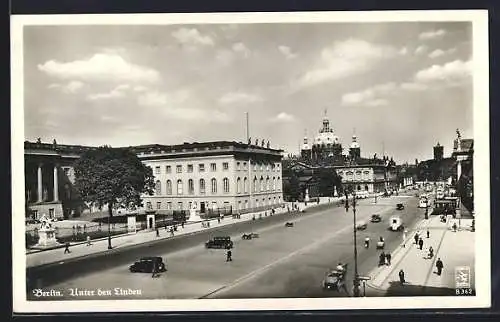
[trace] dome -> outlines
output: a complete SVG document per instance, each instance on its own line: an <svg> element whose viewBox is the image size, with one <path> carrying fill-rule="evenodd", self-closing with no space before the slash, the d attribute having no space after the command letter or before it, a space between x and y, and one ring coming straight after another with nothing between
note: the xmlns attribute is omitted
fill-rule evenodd
<svg viewBox="0 0 500 322"><path fill-rule="evenodd" d="M316 136L314 141L314 145L322 145L335 144L339 144L339 137L333 134L335 133L332 132L324 132L320 133Z"/></svg>
<svg viewBox="0 0 500 322"><path fill-rule="evenodd" d="M357 141L357 136L355 135L353 135L352 140L352 142L350 146L351 149L355 149L360 148L360 146L358 142Z"/></svg>

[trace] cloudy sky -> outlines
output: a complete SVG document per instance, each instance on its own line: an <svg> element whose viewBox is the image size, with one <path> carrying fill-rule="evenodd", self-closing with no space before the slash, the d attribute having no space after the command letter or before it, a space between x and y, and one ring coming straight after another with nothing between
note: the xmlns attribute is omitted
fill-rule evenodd
<svg viewBox="0 0 500 322"><path fill-rule="evenodd" d="M229 140L245 141L245 111L250 113L250 137L269 139L272 146L296 153L306 130L310 139L317 133L326 108L332 127L345 146L349 145L354 130L358 136L363 155L368 156L385 151L399 161L432 158L432 146L438 141L445 146L445 154L449 154L456 128L460 128L464 137L472 137L472 100L471 69L472 49L471 24L462 22L434 23L399 23L259 24L143 26L28 26L24 28L25 139L49 142L56 138L59 143L69 144L127 146L141 144L175 144L194 141Z"/></svg>

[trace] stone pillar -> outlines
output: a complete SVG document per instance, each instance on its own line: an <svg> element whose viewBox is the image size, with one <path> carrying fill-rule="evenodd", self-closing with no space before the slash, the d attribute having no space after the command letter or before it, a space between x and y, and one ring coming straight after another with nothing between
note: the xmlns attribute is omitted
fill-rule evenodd
<svg viewBox="0 0 500 322"><path fill-rule="evenodd" d="M58 165L56 164L54 165L53 180L53 191L54 201L59 201L59 197L58 190L59 189L58 184Z"/></svg>
<svg viewBox="0 0 500 322"><path fill-rule="evenodd" d="M42 202L43 200L43 187L42 178L43 180L42 173L42 164L40 164L38 165L37 182L37 188L38 195L37 193L38 202Z"/></svg>
<svg viewBox="0 0 500 322"><path fill-rule="evenodd" d="M457 163L457 184L461 176L462 169L461 164L461 160L458 160Z"/></svg>

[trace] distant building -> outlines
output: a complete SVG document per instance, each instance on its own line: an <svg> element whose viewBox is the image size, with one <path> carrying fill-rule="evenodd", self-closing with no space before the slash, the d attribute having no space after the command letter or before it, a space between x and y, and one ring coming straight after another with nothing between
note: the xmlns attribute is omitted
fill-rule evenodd
<svg viewBox="0 0 500 322"><path fill-rule="evenodd" d="M434 145L434 160L439 161L441 161L443 158L444 151L444 147L440 145L439 141L435 147Z"/></svg>

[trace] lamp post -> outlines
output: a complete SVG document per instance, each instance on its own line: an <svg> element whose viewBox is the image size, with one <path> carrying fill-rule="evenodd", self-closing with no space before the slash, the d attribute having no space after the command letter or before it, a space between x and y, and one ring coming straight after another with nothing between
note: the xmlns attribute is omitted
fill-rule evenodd
<svg viewBox="0 0 500 322"><path fill-rule="evenodd" d="M110 221L111 214L108 214L108 249L112 249L111 240L111 231L110 226L111 228Z"/></svg>
<svg viewBox="0 0 500 322"><path fill-rule="evenodd" d="M360 292L359 285L360 287L359 279L357 263L357 239L356 218L356 194L354 190L353 195L353 224L354 246L354 270L353 289L353 293L354 297L358 297L360 296Z"/></svg>

